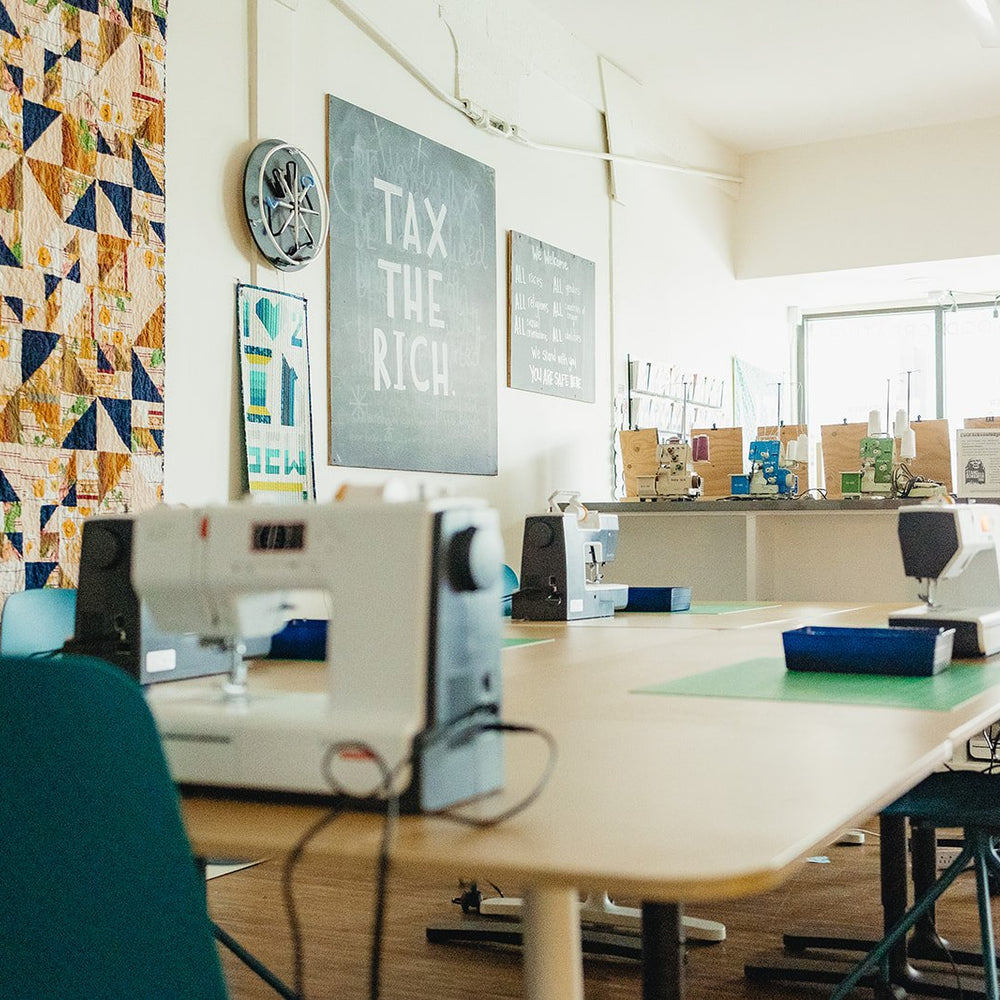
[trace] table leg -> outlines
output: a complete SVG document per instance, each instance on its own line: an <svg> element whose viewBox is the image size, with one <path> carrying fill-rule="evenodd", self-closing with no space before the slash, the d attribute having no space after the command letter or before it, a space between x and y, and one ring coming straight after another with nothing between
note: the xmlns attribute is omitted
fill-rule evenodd
<svg viewBox="0 0 1000 1000"><path fill-rule="evenodd" d="M684 1000L684 949L683 910L681 905L644 902L642 908L642 1000Z"/></svg>
<svg viewBox="0 0 1000 1000"><path fill-rule="evenodd" d="M933 887L937 877L936 857L937 853L937 829L924 824L910 822L913 896L917 900ZM950 944L939 936L936 925L936 909L933 904L916 924L909 942L908 952L911 957L945 962L949 961ZM950 954L958 964L963 964L962 956Z"/></svg>
<svg viewBox="0 0 1000 1000"><path fill-rule="evenodd" d="M883 910L883 931L888 932L906 912L908 901L908 882L906 836L906 819L902 816L892 816L884 814L880 818L880 865L881 899ZM905 937L892 948L888 957L889 976L892 983L899 983L909 978L913 971L907 959L906 942Z"/></svg>
<svg viewBox="0 0 1000 1000"><path fill-rule="evenodd" d="M535 887L526 891L523 912L523 934L525 993L526 1000L583 1000L583 974L579 919L579 896L574 890Z"/></svg>

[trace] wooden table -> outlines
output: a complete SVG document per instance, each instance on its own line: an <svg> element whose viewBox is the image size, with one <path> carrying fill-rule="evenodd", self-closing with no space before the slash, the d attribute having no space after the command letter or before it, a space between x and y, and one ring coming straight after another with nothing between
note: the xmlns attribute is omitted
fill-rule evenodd
<svg viewBox="0 0 1000 1000"><path fill-rule="evenodd" d="M576 909L579 892L604 892L649 900L649 915L672 922L683 905L758 893L779 885L797 863L888 803L950 757L954 744L1000 713L1000 687L950 713L870 706L631 694L633 689L754 657L781 655L780 631L787 624L695 629L668 618L661 627L581 624L511 624L507 636L551 640L507 649L504 654L504 719L546 727L557 740L560 758L548 787L532 807L499 827L480 832L434 817L403 817L392 849L393 865L445 878L475 872L525 887L525 995L533 1000L581 1000L582 967ZM272 857L283 855L316 817L321 807L186 797L182 806L192 843L200 853ZM351 814L317 837L308 849L363 877L373 874L382 823L378 816ZM540 739L509 738L506 793L481 807L490 812L519 799L532 786L545 761ZM318 666L266 663L251 671L251 688L308 688L323 683ZM813 608L806 617L836 613L837 624L884 624L887 608ZM671 969L646 990L646 996L682 996L684 979L675 953L662 956Z"/></svg>

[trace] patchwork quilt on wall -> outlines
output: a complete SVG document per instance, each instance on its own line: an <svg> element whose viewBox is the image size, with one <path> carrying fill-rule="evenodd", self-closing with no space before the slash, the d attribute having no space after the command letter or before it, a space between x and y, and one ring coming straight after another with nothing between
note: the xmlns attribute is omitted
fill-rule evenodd
<svg viewBox="0 0 1000 1000"><path fill-rule="evenodd" d="M0 597L25 587L76 586L82 521L97 511L137 511L156 503L162 494L165 204L164 188L166 0L0 0L0 483L3 519L0 554Z"/></svg>

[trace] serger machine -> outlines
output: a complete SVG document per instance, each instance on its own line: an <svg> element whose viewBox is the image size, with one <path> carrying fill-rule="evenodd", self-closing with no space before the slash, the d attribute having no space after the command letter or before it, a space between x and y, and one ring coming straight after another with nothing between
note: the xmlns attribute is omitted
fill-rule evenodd
<svg viewBox="0 0 1000 1000"><path fill-rule="evenodd" d="M751 442L748 454L750 470L747 474L731 475L731 495L736 496L765 497L781 496L785 497L794 496L798 487L798 476L781 464L781 445L779 439L759 439Z"/></svg>
<svg viewBox="0 0 1000 1000"><path fill-rule="evenodd" d="M558 493L549 498L549 513L527 516L523 534L520 589L512 595L512 618L541 621L563 621L612 616L616 608L623 608L628 600L628 586L602 582L605 564L614 559L619 529L617 515L590 511L571 498L564 511L558 503Z"/></svg>
<svg viewBox="0 0 1000 1000"><path fill-rule="evenodd" d="M917 579L921 605L895 613L888 619L891 626L935 626L955 629L954 656L992 655L1000 650L1000 556L997 545L1000 525L1000 506L983 504L957 505L945 503L927 503L899 508L898 531L905 573Z"/></svg>
<svg viewBox="0 0 1000 1000"><path fill-rule="evenodd" d="M844 499L853 499L865 496L878 496L885 497L893 495L894 439L890 436L870 433L861 440L859 448L860 470L841 473L841 491Z"/></svg>
<svg viewBox="0 0 1000 1000"><path fill-rule="evenodd" d="M683 438L675 436L657 446L658 469L653 475L636 475L636 491L640 500L663 498L693 500L701 496L703 491L703 479L694 469L694 461L707 461L709 456L709 438L705 435L698 435L689 443Z"/></svg>
<svg viewBox="0 0 1000 1000"><path fill-rule="evenodd" d="M326 693L254 691L252 673L246 696L233 697L204 685L192 692L183 685L157 686L148 695L175 779L182 784L326 795L335 787L375 802L385 798L384 767L393 773L403 811L435 810L500 789L504 781L502 736L484 727L496 721L501 709L500 636L502 545L496 511L468 500L437 503L320 504L288 508L239 504L207 509L158 508L137 516L134 529L133 576L135 587L163 630L197 633L204 640L230 643L235 636L272 635L283 626L289 590L323 590L329 598Z"/></svg>

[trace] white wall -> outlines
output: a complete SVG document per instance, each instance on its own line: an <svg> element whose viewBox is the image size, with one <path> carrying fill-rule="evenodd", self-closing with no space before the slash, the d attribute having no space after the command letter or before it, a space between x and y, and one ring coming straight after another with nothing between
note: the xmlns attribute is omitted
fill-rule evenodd
<svg viewBox="0 0 1000 1000"><path fill-rule="evenodd" d="M391 474L439 490L484 496L501 509L509 558L517 562L524 513L543 508L545 497L557 487L610 496L611 388L609 352L609 220L604 163L534 150L483 133L427 90L371 40L329 0L302 0L294 13L274 0L174 0L171 5L168 57L168 265L166 441L166 498L172 502L218 501L237 495L240 485L239 389L234 330L234 286L238 278L303 294L309 299L311 378L318 498L328 499L342 482L384 481L389 474L327 466L326 266L319 262L288 276L255 261L241 214L241 170L257 138L280 137L302 146L319 164L325 161L325 98L328 93L357 104L495 167L498 261L506 260L506 230L516 229L596 262L597 399L590 405L506 388L506 267L498 273L497 356L500 473L496 478ZM601 150L604 123L593 103L600 95L596 58L563 34L553 34L535 18L529 39L515 4L480 1L453 5L449 18L458 41L463 94L514 119L536 140ZM358 7L437 84L451 91L455 81L455 46L433 0L359 0ZM558 57L557 69L584 97L522 61L505 57L516 28L524 53L548 49ZM256 82L256 108L249 97Z"/></svg>
<svg viewBox="0 0 1000 1000"><path fill-rule="evenodd" d="M234 280L247 280L250 238L240 217L242 160L247 153L248 79L245 5L235 0L206 4L193 0L181 0L171 6L168 23L166 184L168 248L166 270L165 498L171 502L197 503L228 498L239 438L233 409L239 394L234 374L236 358Z"/></svg>
<svg viewBox="0 0 1000 1000"><path fill-rule="evenodd" d="M730 388L734 353L760 367L781 372L789 369L790 347L786 297L781 288L737 282L734 278L732 256L734 232L744 196L741 184L629 165L615 167L616 195L612 217L615 374L618 383L625 383L625 355L676 364L681 368L723 378ZM736 154L614 68L605 66L605 90L609 132L614 152L737 176L741 167ZM731 393L727 393L726 408L717 415L719 427L732 423Z"/></svg>
<svg viewBox="0 0 1000 1000"><path fill-rule="evenodd" d="M626 353L680 364L728 378L733 353L772 371L790 369L789 305L812 307L899 297L899 281L889 295L874 271L841 272L830 285L825 278L738 280L997 252L1000 192L992 171L1000 156L1000 119L738 157L613 67L531 9L530 0L356 0L356 6L438 86L491 108L539 141L601 151L606 140L604 113L615 151L746 175L743 186L635 167L615 168L616 202L609 199L609 171L601 161L533 150L484 134L436 97L372 41L332 0L300 0L295 12L275 0L172 0L169 20L166 495L169 502L214 502L239 495L242 467L234 301L235 281L254 281L308 296L318 496L326 500L342 482L381 482L390 474L327 466L326 267L322 262L287 276L258 263L241 214L241 175L246 156L258 139L278 136L301 145L321 164L325 159L325 94L336 94L496 168L497 260L504 261L506 230L518 230L595 261L597 280L597 399L589 405L506 388L506 273L499 268L497 331L499 474L496 478L392 474L413 484L486 497L501 510L509 561L517 564L522 522L555 489L575 489L593 500L612 497L613 395L624 382ZM962 287L959 277L941 287Z"/></svg>
<svg viewBox="0 0 1000 1000"><path fill-rule="evenodd" d="M945 126L917 129L769 151L744 157L741 167L745 177L740 203L734 253L736 276L743 278L975 257L1000 252L1000 234L995 223L1000 214L1000 187L995 183L996 165L1000 158L1000 117Z"/></svg>

